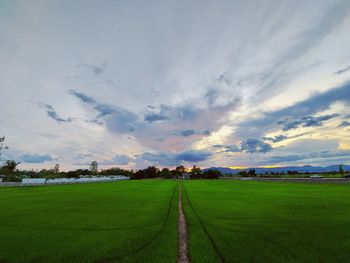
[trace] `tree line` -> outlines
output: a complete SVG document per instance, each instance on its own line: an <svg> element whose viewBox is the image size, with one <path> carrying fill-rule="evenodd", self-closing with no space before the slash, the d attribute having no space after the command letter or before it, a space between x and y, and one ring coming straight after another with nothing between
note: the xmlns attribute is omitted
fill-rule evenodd
<svg viewBox="0 0 350 263"><path fill-rule="evenodd" d="M135 170L124 169L116 167L98 170L96 169L80 169L68 171L59 171L59 166L57 163L52 169L30 170L17 170L16 167L19 164L14 161L6 161L0 169L0 175L3 175L3 181L12 182L21 181L22 178L44 178L48 179L61 178L75 178L97 176L97 177L117 175L123 175L128 176L132 179L149 179L156 178L173 179L177 178L190 179L217 179L222 175L220 171L216 170L202 170L198 167L194 166L191 168L186 168L181 165L173 169L165 168L160 169L160 168L154 166L150 166L144 169Z"/></svg>

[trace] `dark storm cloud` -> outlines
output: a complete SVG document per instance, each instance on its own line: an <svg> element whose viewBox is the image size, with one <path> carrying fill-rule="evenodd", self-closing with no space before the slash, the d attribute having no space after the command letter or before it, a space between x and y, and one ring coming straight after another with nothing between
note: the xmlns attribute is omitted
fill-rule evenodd
<svg viewBox="0 0 350 263"><path fill-rule="evenodd" d="M67 118L65 119L59 116L53 107L50 105L42 103L39 103L39 107L43 108L46 112L48 117L52 118L54 120L58 123L60 124L61 123L71 122L72 120L71 118Z"/></svg>

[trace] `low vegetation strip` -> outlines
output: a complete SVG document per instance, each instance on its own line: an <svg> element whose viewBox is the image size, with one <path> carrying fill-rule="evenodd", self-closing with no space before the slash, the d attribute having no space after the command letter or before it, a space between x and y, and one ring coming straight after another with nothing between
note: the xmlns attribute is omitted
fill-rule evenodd
<svg viewBox="0 0 350 263"><path fill-rule="evenodd" d="M178 263L189 263L190 261L188 255L188 236L187 229L186 220L183 209L182 202L182 186L180 186L179 196L178 207L179 218L178 219L178 240L179 244L178 249Z"/></svg>

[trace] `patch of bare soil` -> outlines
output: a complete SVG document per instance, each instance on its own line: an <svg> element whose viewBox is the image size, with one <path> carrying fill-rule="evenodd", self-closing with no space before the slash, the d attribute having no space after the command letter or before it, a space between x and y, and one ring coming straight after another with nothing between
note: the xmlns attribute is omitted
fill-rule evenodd
<svg viewBox="0 0 350 263"><path fill-rule="evenodd" d="M189 263L190 261L188 255L188 235L186 221L182 205L182 187L180 187L179 197L178 206L178 215L179 213L178 222L178 263Z"/></svg>

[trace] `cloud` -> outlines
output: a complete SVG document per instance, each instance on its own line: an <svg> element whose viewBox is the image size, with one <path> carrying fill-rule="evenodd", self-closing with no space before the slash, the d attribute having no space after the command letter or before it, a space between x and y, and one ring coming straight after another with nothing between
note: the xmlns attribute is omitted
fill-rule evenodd
<svg viewBox="0 0 350 263"><path fill-rule="evenodd" d="M193 120L197 118L200 112L200 109L196 108L193 106L185 104L186 105L180 105L176 106L170 105L162 104L161 103L159 112L155 112L149 113L145 116L145 121L152 122L152 121L167 120L174 120L172 121L179 120Z"/></svg>
<svg viewBox="0 0 350 263"><path fill-rule="evenodd" d="M186 129L184 130L176 131L172 133L172 134L176 136L187 137L195 135L205 136L209 136L211 134L209 130L197 131L193 129Z"/></svg>
<svg viewBox="0 0 350 263"><path fill-rule="evenodd" d="M273 150L273 147L269 144L254 138L250 138L246 140L242 140L240 149L242 152L255 153L265 153L269 152Z"/></svg>
<svg viewBox="0 0 350 263"><path fill-rule="evenodd" d="M263 137L263 140L273 142L273 143L280 142L289 138L290 137L280 134L282 135L278 135L273 137Z"/></svg>
<svg viewBox="0 0 350 263"><path fill-rule="evenodd" d="M280 142L285 140L290 139L301 137L307 134L308 133L301 133L303 134L299 134L292 136L287 136L282 134L274 136L275 137L263 137L263 140L268 141L274 143Z"/></svg>
<svg viewBox="0 0 350 263"><path fill-rule="evenodd" d="M138 119L137 115L127 110L117 107L119 108L114 108L112 113L105 117L107 128L111 131L117 133L127 133L135 131L138 125Z"/></svg>
<svg viewBox="0 0 350 263"><path fill-rule="evenodd" d="M43 163L47 161L51 161L54 159L48 154L42 154L44 155L38 154L25 154L21 156L20 155L20 160L25 163Z"/></svg>
<svg viewBox="0 0 350 263"><path fill-rule="evenodd" d="M155 113L149 113L145 115L144 120L145 121L149 122L150 123L154 122L159 121L169 120L169 118L165 116Z"/></svg>
<svg viewBox="0 0 350 263"><path fill-rule="evenodd" d="M348 66L344 68L337 71L332 74L336 75L339 75L344 73L348 71L350 71L350 66Z"/></svg>
<svg viewBox="0 0 350 263"><path fill-rule="evenodd" d="M239 147L235 145L226 145L220 144L216 144L211 146L215 148L220 148L222 152L241 152L241 151L240 147Z"/></svg>
<svg viewBox="0 0 350 263"><path fill-rule="evenodd" d="M211 147L217 148L221 148L222 153L223 152L237 152L258 153L265 153L273 150L273 147L269 144L254 138L249 138L249 139L241 141L240 146L234 145L226 145L216 144Z"/></svg>
<svg viewBox="0 0 350 263"><path fill-rule="evenodd" d="M109 160L105 160L99 163L102 165L128 165L131 160L133 160L132 158L127 155L123 154L118 154L113 157L113 158Z"/></svg>
<svg viewBox="0 0 350 263"><path fill-rule="evenodd" d="M197 135L206 136L210 135L210 130L220 127L220 122L223 115L236 107L239 101L238 99L231 99L223 103L217 103L213 106L213 100L210 104L206 96L198 98L198 104L193 101L180 104L181 105L173 105L161 104L152 111L147 113L142 121L142 114L136 113L117 106L101 103L93 98L75 90L70 90L69 93L74 96L97 112L97 116L86 121L101 125L102 122L107 129L113 133L119 134L132 132L135 139L144 146L152 150L161 151L182 151L188 148L188 145L193 143L199 137L191 135ZM178 127L191 127L191 128L178 131ZM157 122L156 126L153 122Z"/></svg>
<svg viewBox="0 0 350 263"><path fill-rule="evenodd" d="M341 157L345 157L350 156L350 151L341 151L337 152L331 151L323 151L321 152L314 152L302 154L281 155L276 156L272 156L266 159L265 162L270 164L283 163L288 163L293 162L310 159L323 159Z"/></svg>
<svg viewBox="0 0 350 263"><path fill-rule="evenodd" d="M235 133L237 136L246 137L259 137L263 134L277 128L270 124L283 125L283 130L288 130L293 129L301 125L305 125L308 127L319 124L331 118L338 116L340 116L335 114L318 117L309 117L313 114L324 111L330 108L330 106L337 102L341 102L347 105L350 105L350 81L340 86L331 89L322 93L316 93L304 100L296 103L293 105L277 110L263 113L261 117L254 119L245 121L240 124ZM298 120L290 121L293 119L297 119Z"/></svg>
<svg viewBox="0 0 350 263"><path fill-rule="evenodd" d="M94 119L88 121L100 124L103 123L100 121L101 117L105 121L107 128L114 132L119 133L124 133L133 132L138 125L138 118L136 114L123 108L111 105L100 103L91 97L81 93L74 90L70 90L69 93L80 99L84 103L89 105L99 113Z"/></svg>
<svg viewBox="0 0 350 263"><path fill-rule="evenodd" d="M346 104L350 104L350 82L336 88L331 89L322 93L317 93L306 99L293 105L274 112L267 113L265 117L270 118L278 119L287 116L294 117L298 117L305 116L313 114L329 109L331 105L332 105L336 102L342 102Z"/></svg>
<svg viewBox="0 0 350 263"><path fill-rule="evenodd" d="M67 118L65 119L60 117L51 105L46 104L42 103L39 103L39 107L43 108L46 112L48 117L52 118L54 120L58 123L61 124L59 123L71 122L72 120L71 118Z"/></svg>
<svg viewBox="0 0 350 263"><path fill-rule="evenodd" d="M285 131L286 131L300 127L318 127L323 125L323 121L324 122L333 118L340 116L340 114L335 114L337 113L333 114L325 115L317 117L311 116L307 116L303 117L296 121L287 122L283 121L276 122L279 124L282 124L284 132Z"/></svg>
<svg viewBox="0 0 350 263"><path fill-rule="evenodd" d="M202 135L204 135L208 136L212 133L208 130L204 130L202 133Z"/></svg>
<svg viewBox="0 0 350 263"><path fill-rule="evenodd" d="M180 153L176 155L176 159L180 161L191 162L198 162L207 160L212 154L210 152L206 151L200 151L190 150L192 151L187 151Z"/></svg>
<svg viewBox="0 0 350 263"><path fill-rule="evenodd" d="M93 154L85 153L78 153L77 155L72 158L76 159L74 160L81 161L87 158L87 157L91 157L92 155Z"/></svg>
<svg viewBox="0 0 350 263"><path fill-rule="evenodd" d="M305 97L312 90L322 91L332 87L327 83L339 83L350 71L339 72L347 68L349 37L349 0L320 1L317 5L307 0L302 5L289 1L222 1L202 1L200 5L195 1L175 2L170 5L158 0L150 3L129 1L120 5L119 1L110 1L108 5L102 3L78 5L65 1L56 6L43 1L34 6L27 1L17 2L1 21L0 49L2 80L0 106L4 114L0 118L8 134L12 136L20 152L50 153L61 157L60 165L68 170L76 153L93 153L94 159L103 160L108 152L113 154L116 145L127 155L143 152L181 152L191 149L204 149L217 142L228 144L223 147L211 148L219 153L211 161L218 165L225 165L234 162L248 164L256 162L267 155L238 154L241 150L240 142L253 137L272 145L284 138L277 136L303 132L282 132L283 124L276 123L283 120L287 122L300 121L299 129L304 131L303 125L318 127L323 121L311 119L301 121L305 117L335 113L329 109L337 109L339 113L348 111L348 88L314 94L309 98ZM345 148L347 143L346 128L335 128L347 118L338 118L323 122L323 127L308 137L334 138ZM51 110L50 120L43 109L30 107L29 100L39 100L53 106L57 112ZM51 21L54 16L57 21L74 21L74 26L65 27ZM33 129L33 123L41 124L43 117L46 126ZM277 152L287 154L298 153L283 148ZM56 138L41 136L39 132L51 133ZM231 154L222 154L222 151L236 152L234 161ZM72 125L56 125L68 121L72 116ZM74 88L72 95L67 95L67 87ZM313 147L307 146L306 151L318 152ZM194 130L194 134L187 136L185 130ZM61 40L50 37L55 31ZM286 147L295 140L285 140ZM101 16L92 23L85 21ZM337 70L340 76L329 76ZM290 104L297 99L301 104ZM144 17L141 22L134 17ZM22 59L12 59L20 54ZM271 139L262 140L265 135Z"/></svg>
<svg viewBox="0 0 350 263"><path fill-rule="evenodd" d="M290 44L282 56L278 57L274 63L267 69L264 72L260 78L261 82L259 85L261 94L256 94L259 96L263 95L271 97L272 93L277 93L280 88L290 80L292 74L290 71L290 65L294 62L299 59L320 43L324 39L332 33L335 28L340 25L346 18L349 12L349 1L340 1L327 9L316 23L310 23L311 26L302 31L294 38L290 38Z"/></svg>
<svg viewBox="0 0 350 263"><path fill-rule="evenodd" d="M222 148L224 148L224 152L241 152L241 150L238 146L234 145L227 145Z"/></svg>
<svg viewBox="0 0 350 263"><path fill-rule="evenodd" d="M70 90L69 91L70 94L75 96L81 100L83 102L91 104L95 104L96 102L93 98L86 95L80 92L76 91L72 89Z"/></svg>
<svg viewBox="0 0 350 263"><path fill-rule="evenodd" d="M148 161L153 164L155 165L166 166L173 166L178 164L178 162L176 159L176 155L172 153L162 152L155 152L157 153L151 152L146 152L141 155L138 156L140 159Z"/></svg>
<svg viewBox="0 0 350 263"><path fill-rule="evenodd" d="M192 129L186 129L188 130L177 131L179 132L174 132L174 135L177 135L185 137L191 136L197 133L196 132L196 131Z"/></svg>
<svg viewBox="0 0 350 263"><path fill-rule="evenodd" d="M86 63L82 64L78 67L84 67L88 69L93 70L91 71L95 74L93 75L100 75L104 70L106 66L106 64L97 65L89 64L84 64Z"/></svg>
<svg viewBox="0 0 350 263"><path fill-rule="evenodd" d="M188 150L190 151L179 152L181 153L161 152L147 152L137 157L150 162L155 165L166 166L172 166L179 165L185 162L192 163L194 163L204 161L211 157L212 153L206 151Z"/></svg>
<svg viewBox="0 0 350 263"><path fill-rule="evenodd" d="M350 126L350 122L348 121L344 121L337 127L346 127Z"/></svg>

